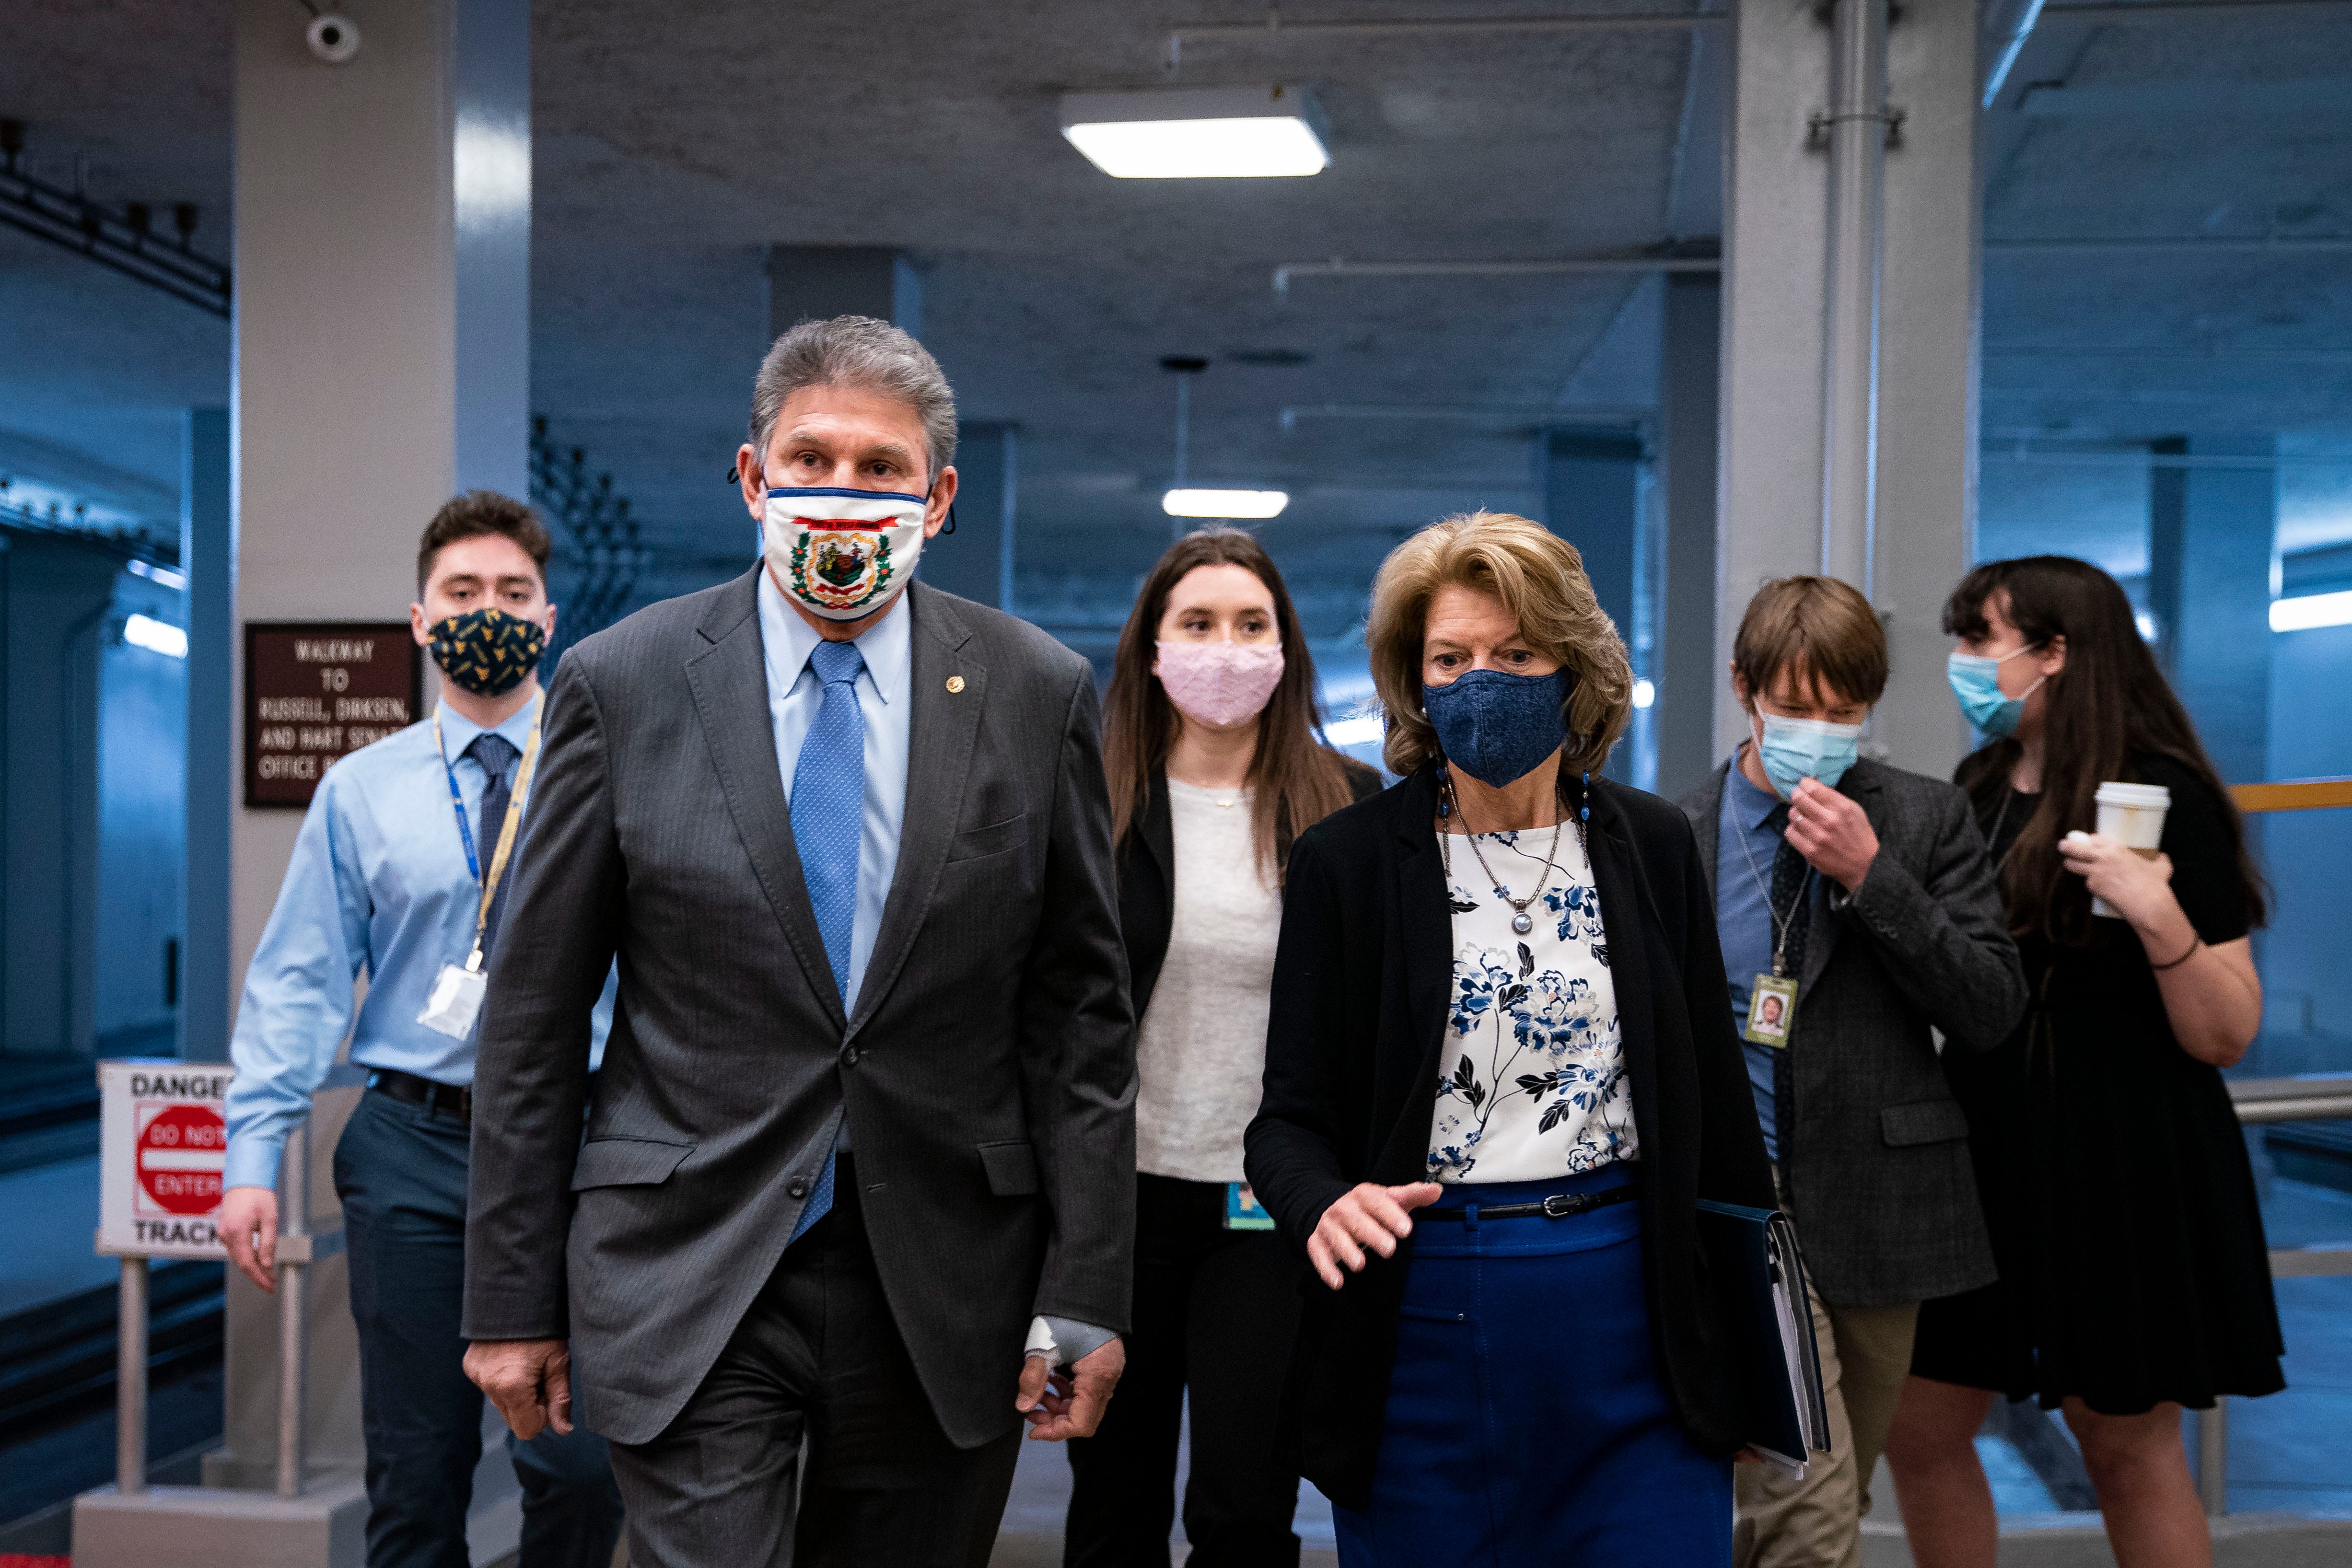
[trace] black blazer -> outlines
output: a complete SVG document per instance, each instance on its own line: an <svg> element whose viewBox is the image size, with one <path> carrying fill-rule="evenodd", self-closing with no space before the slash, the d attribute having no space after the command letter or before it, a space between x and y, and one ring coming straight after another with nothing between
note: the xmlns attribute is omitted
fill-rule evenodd
<svg viewBox="0 0 2352 1568"><path fill-rule="evenodd" d="M1153 771L1143 817L1130 824L1119 852L1119 904L1129 967L1133 1016L1140 1024L1165 958L1172 924L1173 873L1172 821L1164 768ZM1361 801L1381 791L1381 775L1369 766L1341 755L1340 758L1355 800ZM1276 861L1286 862L1294 840L1286 812L1276 821Z"/></svg>
<svg viewBox="0 0 2352 1568"><path fill-rule="evenodd" d="M1344 810L1303 833L1292 852L1272 998L1263 1103L1247 1133L1246 1173L1287 1243L1301 1252L1327 1207L1361 1180L1393 1185L1423 1180L1452 977L1451 919L1433 829L1438 796L1435 770L1427 768L1372 800ZM1597 778L1591 784L1590 845L1612 966L1638 1139L1654 1338L1666 1385L1693 1437L1711 1452L1730 1453L1745 1440L1731 1332L1696 1231L1696 1203L1701 1197L1771 1208L1775 1198L1739 1043L1731 1023L1713 907L1689 822L1667 801ZM1336 1293L1310 1275L1285 1406L1285 1425L1306 1475L1342 1507L1368 1507L1412 1238L1389 1260L1374 1258Z"/></svg>

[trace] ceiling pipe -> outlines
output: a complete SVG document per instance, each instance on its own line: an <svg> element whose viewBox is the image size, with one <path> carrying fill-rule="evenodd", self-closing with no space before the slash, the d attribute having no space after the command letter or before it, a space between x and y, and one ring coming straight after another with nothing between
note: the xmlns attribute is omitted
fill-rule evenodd
<svg viewBox="0 0 2352 1568"><path fill-rule="evenodd" d="M2042 7L2043 20L2064 20L2103 25L2129 25L2221 19L2238 21L2296 19L2297 14L2341 13L2352 6L2352 0L2081 0L2074 4L2052 3Z"/></svg>
<svg viewBox="0 0 2352 1568"><path fill-rule="evenodd" d="M1987 253L2046 254L2126 251L2161 253L2196 253L2230 254L2260 253L2321 254L2352 251L2352 236L2340 235L2200 237L2197 236L2013 238L1985 241Z"/></svg>
<svg viewBox="0 0 2352 1568"><path fill-rule="evenodd" d="M1180 67L1184 42L1243 42L1277 40L1291 37L1351 37L1474 33L1528 34L1678 29L1718 26L1729 20L1725 13L1644 13L1543 16L1284 22L1278 7L1271 7L1263 23L1202 24L1172 28L1169 36L1168 67L1171 70Z"/></svg>
<svg viewBox="0 0 2352 1568"><path fill-rule="evenodd" d="M1898 120L1887 107L1885 79L1890 0L1837 0L1832 17L1832 108L1815 120L1815 131L1828 141L1830 163L1824 341L1821 572L1851 583L1870 598L1874 591L1879 324L1884 224L1885 153Z"/></svg>
<svg viewBox="0 0 2352 1568"><path fill-rule="evenodd" d="M1272 273L1276 296L1286 298L1293 277L1318 277L1450 276L1591 276L1720 272L1722 264L1719 255L1676 256L1650 253L1623 253L1541 260L1486 260L1405 262L1353 262L1336 257L1325 262L1294 262L1278 265Z"/></svg>

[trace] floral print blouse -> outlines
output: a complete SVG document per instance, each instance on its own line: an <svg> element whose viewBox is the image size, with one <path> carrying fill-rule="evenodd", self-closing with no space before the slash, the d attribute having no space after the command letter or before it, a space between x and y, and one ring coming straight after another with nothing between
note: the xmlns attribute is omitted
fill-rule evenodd
<svg viewBox="0 0 2352 1568"><path fill-rule="evenodd" d="M1446 1035L1427 1157L1430 1179L1451 1184L1539 1180L1586 1172L1614 1160L1635 1159L1637 1145L1606 938L1590 866L1572 825L1559 836L1559 859L1542 894L1528 906L1534 929L1522 936L1512 930L1513 906L1488 882L1465 837L1454 837L1448 891L1455 956ZM1524 896L1539 883L1553 835L1548 829L1477 835L1486 863L1514 896Z"/></svg>

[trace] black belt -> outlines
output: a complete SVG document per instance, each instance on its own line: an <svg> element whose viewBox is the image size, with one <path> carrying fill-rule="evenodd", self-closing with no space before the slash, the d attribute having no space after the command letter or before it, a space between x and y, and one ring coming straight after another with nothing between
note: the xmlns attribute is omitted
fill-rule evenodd
<svg viewBox="0 0 2352 1568"><path fill-rule="evenodd" d="M1638 1186L1630 1184L1595 1193L1550 1195L1537 1202L1476 1207L1479 1219L1541 1217L1550 1218L1568 1218L1637 1197ZM1467 1206L1462 1207L1429 1208L1419 1212L1418 1218L1459 1221L1467 1219Z"/></svg>
<svg viewBox="0 0 2352 1568"><path fill-rule="evenodd" d="M430 1114L444 1116L464 1124L470 1125L474 1101L470 1088L446 1084L398 1070L372 1068L367 1086L402 1103L422 1107Z"/></svg>

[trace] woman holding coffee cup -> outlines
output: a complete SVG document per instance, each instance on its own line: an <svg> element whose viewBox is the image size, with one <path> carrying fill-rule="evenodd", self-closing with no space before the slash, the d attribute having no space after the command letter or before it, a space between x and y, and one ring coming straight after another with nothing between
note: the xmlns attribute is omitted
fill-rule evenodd
<svg viewBox="0 0 2352 1568"><path fill-rule="evenodd" d="M2263 891L2233 804L2139 632L2123 590L2099 569L2071 558L2036 557L1986 564L1966 577L1946 606L1953 691L1987 743L1958 768L2001 872L2007 907L2034 1000L2013 1036L1992 1053L1946 1052L1943 1065L1969 1117L1976 1170L2001 1278L1993 1285L1921 1308L1912 1371L1886 1448L1913 1552L1922 1568L1991 1568L1997 1531L1992 1499L1971 1442L1997 1393L2063 1410L2098 1496L2116 1559L2127 1568L2210 1563L2210 1538L2182 1447L2180 1409L2281 1389L2280 1336L2260 1211L2243 1140L2219 1070L2240 1061L2260 1027L2261 991L2247 934L2263 916Z"/></svg>
<svg viewBox="0 0 2352 1568"><path fill-rule="evenodd" d="M1073 1568L1169 1563L1180 1427L1189 1401L1192 1450L1182 1518L1195 1563L1297 1563L1300 1545L1291 1528L1299 1478L1278 1450L1273 1416L1298 1315L1297 1269L1243 1181L1243 1133L1258 1103L1285 869L1293 839L1328 814L1380 789L1377 772L1318 743L1313 661L1278 570L1262 545L1246 531L1210 528L1171 544L1146 580L1121 634L1105 704L1105 758L1119 862L1120 904L1138 1032L1137 1201L1133 1322L1118 1398L1095 1437L1070 1443L1074 1483L1064 1561Z"/></svg>

